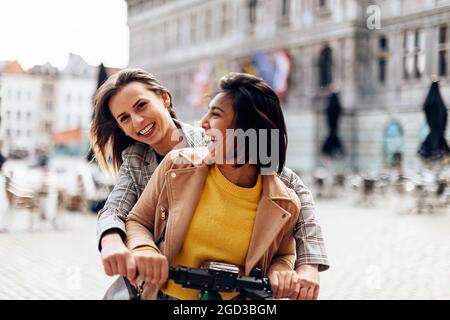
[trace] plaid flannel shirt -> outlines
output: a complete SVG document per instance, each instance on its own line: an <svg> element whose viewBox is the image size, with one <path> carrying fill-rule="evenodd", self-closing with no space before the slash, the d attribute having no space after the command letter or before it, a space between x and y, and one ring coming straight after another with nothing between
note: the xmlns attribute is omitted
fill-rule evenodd
<svg viewBox="0 0 450 320"><path fill-rule="evenodd" d="M104 207L99 211L97 219L97 236L99 250L102 236L106 231L117 230L124 239L126 237L125 224L127 216L141 195L152 175L158 165L155 153L150 146L140 143L136 143L123 151L122 156L123 162L119 170L117 183L108 198ZM311 193L298 176L292 170L285 168L279 176L283 183L297 193L301 203L301 208L298 222L296 226L294 235L297 248L297 257L296 266L307 264L319 264L319 271L323 271L329 268L329 264L320 225L316 218L313 198ZM188 147L198 147L205 146L204 134L203 130L178 121L175 122L180 126Z"/></svg>

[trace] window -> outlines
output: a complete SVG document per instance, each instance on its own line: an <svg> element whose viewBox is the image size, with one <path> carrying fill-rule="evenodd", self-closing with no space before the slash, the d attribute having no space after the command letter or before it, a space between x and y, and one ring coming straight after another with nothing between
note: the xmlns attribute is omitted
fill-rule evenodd
<svg viewBox="0 0 450 320"><path fill-rule="evenodd" d="M409 31L405 33L404 40L404 56L403 60L404 78L406 79L417 78L421 78L424 73L425 69L425 35L423 31L418 30L414 31Z"/></svg>
<svg viewBox="0 0 450 320"><path fill-rule="evenodd" d="M230 14L230 8L229 3L225 2L223 2L221 7L221 11L220 11L222 15L221 19L220 30L221 30L220 35L227 35L230 31L231 27Z"/></svg>
<svg viewBox="0 0 450 320"><path fill-rule="evenodd" d="M177 47L181 47L184 43L183 38L184 26L182 18L178 17L177 19L176 28L176 45Z"/></svg>
<svg viewBox="0 0 450 320"><path fill-rule="evenodd" d="M387 63L385 58L380 58L378 62L379 73L378 76L378 81L383 84L386 82L386 73Z"/></svg>
<svg viewBox="0 0 450 320"><path fill-rule="evenodd" d="M168 51L172 50L174 48L175 36L173 32L173 23L170 21L166 21L163 25L163 31L165 43L165 50Z"/></svg>
<svg viewBox="0 0 450 320"><path fill-rule="evenodd" d="M191 27L190 42L191 44L195 44L197 41L197 36L198 38L197 32L198 34L197 25L197 18L196 14L192 14L190 17L190 29Z"/></svg>
<svg viewBox="0 0 450 320"><path fill-rule="evenodd" d="M256 22L256 12L257 8L258 0L248 0L248 7L249 17L248 15L249 21L249 23L252 27Z"/></svg>
<svg viewBox="0 0 450 320"><path fill-rule="evenodd" d="M45 121L44 125L45 129L46 134L47 133L51 133L52 129L51 123L49 121Z"/></svg>
<svg viewBox="0 0 450 320"><path fill-rule="evenodd" d="M290 0L282 0L281 5L281 16L284 17L288 17L290 12Z"/></svg>
<svg viewBox="0 0 450 320"><path fill-rule="evenodd" d="M321 0L317 1L318 0L314 1L315 7L315 11L316 11L318 15L328 15L331 13L328 0Z"/></svg>
<svg viewBox="0 0 450 320"><path fill-rule="evenodd" d="M415 77L417 78L421 78L425 70L425 64L426 60L425 51L425 41L426 41L424 32L420 31L416 31L415 34L415 50L416 48L415 57Z"/></svg>
<svg viewBox="0 0 450 320"><path fill-rule="evenodd" d="M292 0L283 0L278 4L280 4L279 19L279 24L281 25L285 25L289 24L290 20L290 1Z"/></svg>
<svg viewBox="0 0 450 320"><path fill-rule="evenodd" d="M156 28L156 49L155 49L157 53L159 53L163 52L165 47L164 30L164 26L163 24L159 24Z"/></svg>
<svg viewBox="0 0 450 320"><path fill-rule="evenodd" d="M47 112L51 112L52 110L52 102L48 100L48 102L47 100L45 104L46 106L46 110Z"/></svg>
<svg viewBox="0 0 450 320"><path fill-rule="evenodd" d="M332 50L327 45L322 51L319 58L319 83L320 87L325 88L329 86L332 82L332 66L333 68L332 59Z"/></svg>
<svg viewBox="0 0 450 320"><path fill-rule="evenodd" d="M438 45L438 72L439 76L444 77L448 75L448 61L449 43L449 39L448 30L447 26L442 26L439 28Z"/></svg>
<svg viewBox="0 0 450 320"><path fill-rule="evenodd" d="M205 31L204 37L205 35L205 40L210 40L212 35L212 12L211 8L207 8L205 12L205 26L204 33Z"/></svg>
<svg viewBox="0 0 450 320"><path fill-rule="evenodd" d="M387 50L388 48L388 41L386 37L385 36L381 36L379 39L379 48L383 50Z"/></svg>
<svg viewBox="0 0 450 320"><path fill-rule="evenodd" d="M383 84L386 82L386 78L388 65L388 49L389 51L388 44L388 40L386 36L382 36L379 38L378 45L378 81Z"/></svg>
<svg viewBox="0 0 450 320"><path fill-rule="evenodd" d="M144 48L143 51L145 52L149 52L150 55L154 55L157 54L157 43L155 33L156 35L156 29L154 28L149 28L145 38L143 36L142 39ZM136 52L139 51L138 49Z"/></svg>
<svg viewBox="0 0 450 320"><path fill-rule="evenodd" d="M414 67L414 36L413 32L407 32L404 37L404 55L403 64L404 74L404 78L407 79L411 78L413 73Z"/></svg>
<svg viewBox="0 0 450 320"><path fill-rule="evenodd" d="M400 123L395 120L391 120L387 125L384 130L383 144L384 158L385 164L392 166L393 165L400 165L399 161L401 161L403 148L404 148L404 131Z"/></svg>
<svg viewBox="0 0 450 320"><path fill-rule="evenodd" d="M21 118L21 113L19 110L17 113L17 120L20 120Z"/></svg>

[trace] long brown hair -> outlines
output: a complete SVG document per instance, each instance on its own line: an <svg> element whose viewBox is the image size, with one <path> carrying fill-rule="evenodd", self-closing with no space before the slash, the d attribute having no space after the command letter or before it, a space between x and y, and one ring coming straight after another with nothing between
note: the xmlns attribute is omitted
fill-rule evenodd
<svg viewBox="0 0 450 320"><path fill-rule="evenodd" d="M287 132L284 118L279 98L270 86L262 79L252 75L243 73L230 73L219 80L219 88L215 94L222 93L227 97L231 99L235 114L234 118L236 129L242 129L245 131L251 129L256 129L258 150L261 146L259 142L260 138L259 130L262 129L270 130L275 129L279 130L279 136L276 144L278 148L278 159L272 159L273 163L266 164L261 161L259 151L257 152L256 163L259 174L262 168L270 168L272 165L277 167L277 172L281 173L285 165L288 140ZM249 150L249 141L245 141L245 155L247 162L250 157ZM266 150L271 150L272 141L268 138ZM235 165L236 168L241 165Z"/></svg>
<svg viewBox="0 0 450 320"><path fill-rule="evenodd" d="M177 119L176 115L172 105L172 97L169 91L151 74L141 69L124 69L108 78L97 90L94 99L94 112L90 130L90 135L91 143L95 158L101 167L109 171L118 171L122 163L122 151L137 141L125 135L110 111L109 106L110 99L116 95L123 87L132 82L139 82L145 84L148 89L159 95L165 93L169 95L170 99L169 113L172 118Z"/></svg>

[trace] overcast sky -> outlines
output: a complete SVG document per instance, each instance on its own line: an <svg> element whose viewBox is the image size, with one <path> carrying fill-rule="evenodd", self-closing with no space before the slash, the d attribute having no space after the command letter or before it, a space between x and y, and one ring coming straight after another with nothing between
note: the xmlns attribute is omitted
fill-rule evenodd
<svg viewBox="0 0 450 320"><path fill-rule="evenodd" d="M70 52L81 55L89 64L97 65L101 62L110 67L126 67L128 63L128 51L129 41L128 28L126 24L126 4L124 0L0 0L0 61L7 60L17 60L26 68L49 62L62 69L65 65Z"/></svg>

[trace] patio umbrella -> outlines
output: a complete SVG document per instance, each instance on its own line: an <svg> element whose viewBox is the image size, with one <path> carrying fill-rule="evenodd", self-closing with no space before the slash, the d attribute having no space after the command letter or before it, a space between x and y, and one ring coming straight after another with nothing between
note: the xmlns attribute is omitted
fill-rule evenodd
<svg viewBox="0 0 450 320"><path fill-rule="evenodd" d="M449 148L445 138L445 133L447 121L447 109L441 96L438 82L433 82L426 99L423 108L430 131L428 135L418 151L419 155L423 158L429 160L437 160L449 154Z"/></svg>
<svg viewBox="0 0 450 320"><path fill-rule="evenodd" d="M7 159L5 158L1 152L0 153L0 170L1 170L3 166Z"/></svg>
<svg viewBox="0 0 450 320"><path fill-rule="evenodd" d="M107 80L108 76L107 70L106 69L103 63L102 62L99 66L98 70L97 83L97 89ZM92 149L93 148L90 148L87 155L86 154L86 159L91 162L94 156Z"/></svg>
<svg viewBox="0 0 450 320"><path fill-rule="evenodd" d="M332 93L329 99L329 103L326 109L327 122L329 131L329 135L325 141L322 147L322 154L334 158L338 158L343 156L345 152L341 142L338 136L338 124L340 116L342 112L342 108L340 103L339 98L337 93Z"/></svg>
<svg viewBox="0 0 450 320"><path fill-rule="evenodd" d="M107 80L108 76L107 71L103 63L101 63L99 67L97 82L97 89Z"/></svg>

